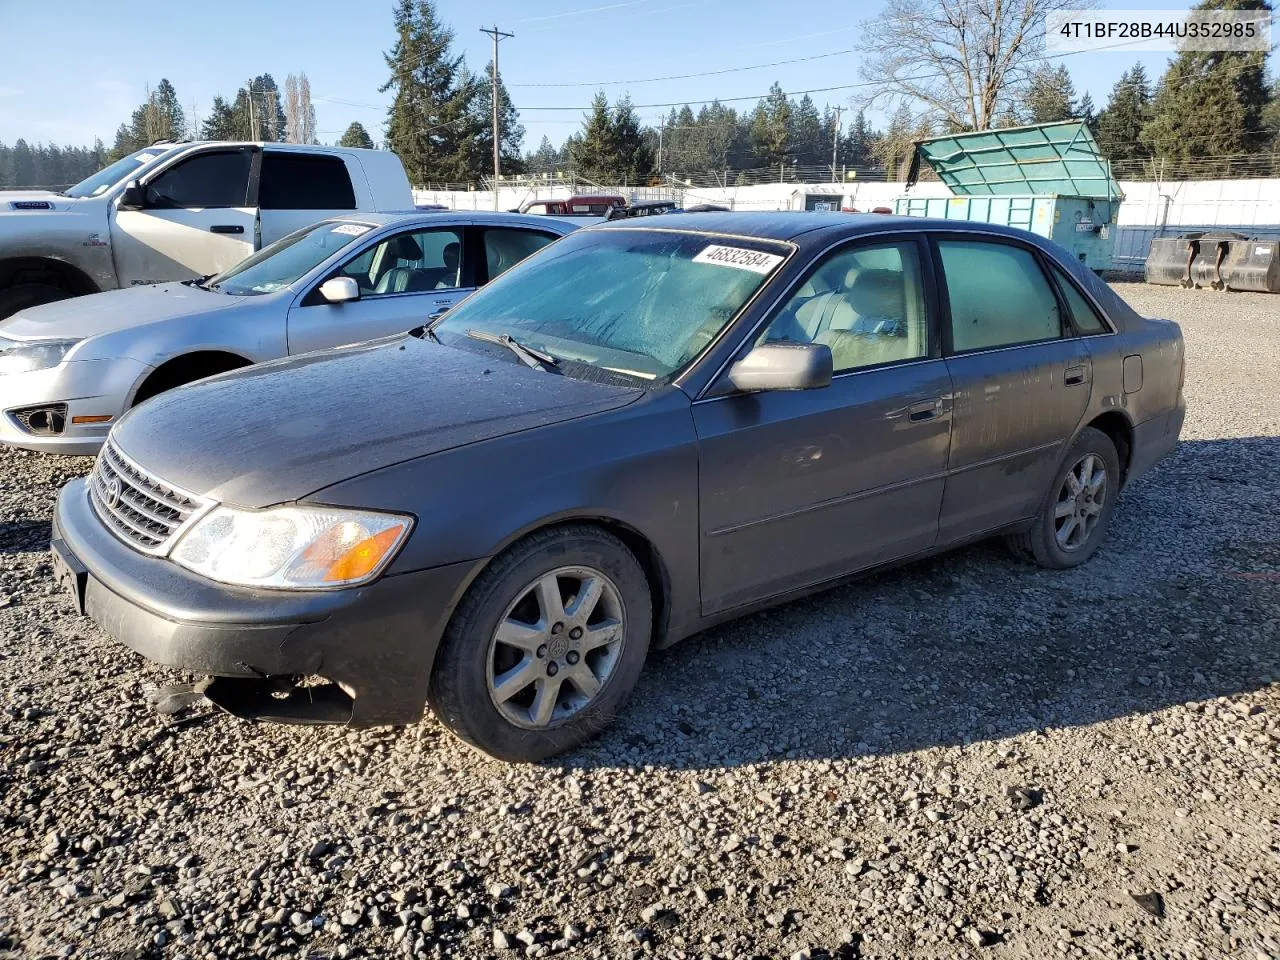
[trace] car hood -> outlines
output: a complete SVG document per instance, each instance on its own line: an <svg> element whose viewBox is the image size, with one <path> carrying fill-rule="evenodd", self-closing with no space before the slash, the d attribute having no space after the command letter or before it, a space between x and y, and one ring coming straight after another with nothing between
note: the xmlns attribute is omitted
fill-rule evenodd
<svg viewBox="0 0 1280 960"><path fill-rule="evenodd" d="M175 282L151 286L140 286L58 301L26 309L0 323L0 336L21 340L34 339L83 339L155 322L232 307L246 299L213 292L182 283Z"/></svg>
<svg viewBox="0 0 1280 960"><path fill-rule="evenodd" d="M64 208L73 200L53 192L40 190L17 190L13 191L0 191L0 211L5 213L14 212L28 213L47 212L47 210L14 208L12 203L37 202L47 202L51 205L50 209Z"/></svg>
<svg viewBox="0 0 1280 960"><path fill-rule="evenodd" d="M239 370L158 396L123 417L111 434L122 451L155 477L192 493L251 508L296 500L332 484L392 464L625 405L644 394L641 388L577 380L463 349L403 337L297 356Z"/></svg>

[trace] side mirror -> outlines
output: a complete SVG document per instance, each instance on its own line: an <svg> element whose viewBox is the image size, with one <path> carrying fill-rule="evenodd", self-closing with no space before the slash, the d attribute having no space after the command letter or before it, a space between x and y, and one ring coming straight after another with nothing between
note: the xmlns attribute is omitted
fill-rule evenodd
<svg viewBox="0 0 1280 960"><path fill-rule="evenodd" d="M728 378L734 387L743 391L782 391L818 389L829 386L833 376L833 358L829 347L824 344L802 343L767 343L758 346L730 368Z"/></svg>
<svg viewBox="0 0 1280 960"><path fill-rule="evenodd" d="M338 304L358 300L360 296L359 286L353 278L344 276L329 279L320 286L319 291L322 298L329 303Z"/></svg>
<svg viewBox="0 0 1280 960"><path fill-rule="evenodd" d="M129 181L120 197L118 208L124 210L142 210L145 206L145 189L136 181Z"/></svg>

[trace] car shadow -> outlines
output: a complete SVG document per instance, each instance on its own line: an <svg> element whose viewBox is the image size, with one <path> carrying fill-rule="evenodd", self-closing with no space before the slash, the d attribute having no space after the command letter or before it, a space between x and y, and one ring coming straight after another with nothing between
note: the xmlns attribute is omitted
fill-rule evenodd
<svg viewBox="0 0 1280 960"><path fill-rule="evenodd" d="M48 551L52 528L51 522L47 520L23 520L17 520L0 522L0 554L36 553Z"/></svg>
<svg viewBox="0 0 1280 960"><path fill-rule="evenodd" d="M1280 650L1275 631L1280 610L1279 437L1189 441L1123 493L1109 537L1093 560L1071 571L1046 571L1016 559L995 540L882 573L724 625L652 655L636 693L608 732L558 762L585 767L644 765L697 769L793 758L835 758L915 750L1000 738L1048 727L1075 727L1256 689L1280 680Z"/></svg>

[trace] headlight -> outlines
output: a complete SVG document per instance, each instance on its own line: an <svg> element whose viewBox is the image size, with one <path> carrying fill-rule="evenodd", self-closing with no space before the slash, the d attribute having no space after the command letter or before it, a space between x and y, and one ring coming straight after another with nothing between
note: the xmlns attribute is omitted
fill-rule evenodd
<svg viewBox="0 0 1280 960"><path fill-rule="evenodd" d="M395 555L413 526L412 516L320 507L289 506L253 511L218 506L195 523L181 538L170 556L175 562L210 579L234 585L291 589L323 589L366 583L378 575Z"/></svg>
<svg viewBox="0 0 1280 960"><path fill-rule="evenodd" d="M0 375L40 370L57 366L71 349L80 340L57 340L29 342L0 338Z"/></svg>

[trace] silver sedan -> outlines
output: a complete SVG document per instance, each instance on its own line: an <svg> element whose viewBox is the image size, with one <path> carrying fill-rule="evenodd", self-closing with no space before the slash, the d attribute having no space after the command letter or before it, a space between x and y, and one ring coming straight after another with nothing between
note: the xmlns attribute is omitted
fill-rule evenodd
<svg viewBox="0 0 1280 960"><path fill-rule="evenodd" d="M239 367L301 353L401 333L421 325L540 248L575 229L576 223L553 218L506 214L419 213L407 214L360 214L322 221L282 238L221 275L191 281L125 289L30 308L0 323L0 444L67 454L96 454L115 420L131 407L163 391Z"/></svg>

